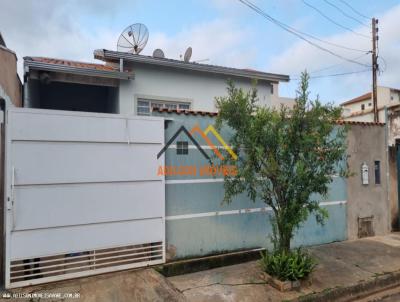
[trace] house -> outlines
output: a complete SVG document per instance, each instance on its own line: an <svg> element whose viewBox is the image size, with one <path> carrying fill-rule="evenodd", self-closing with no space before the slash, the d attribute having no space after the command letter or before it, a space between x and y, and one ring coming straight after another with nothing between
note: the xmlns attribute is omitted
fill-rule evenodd
<svg viewBox="0 0 400 302"><path fill-rule="evenodd" d="M291 106L293 101L289 99L281 99L278 94L279 83L289 81L289 77L285 75L262 72L248 69L241 69L196 63L170 59L105 50L94 50L94 58L104 61L104 64L97 64L58 59L38 57L24 57L25 84L24 107L125 114L150 115L153 107L185 110L216 111L215 97L226 95L227 79L232 79L237 86L247 90L251 88L253 80L257 80L257 86L260 105L278 107L282 103Z"/></svg>
<svg viewBox="0 0 400 302"><path fill-rule="evenodd" d="M373 93L369 92L362 95L340 104L343 109L343 117L345 120L358 121L367 121L372 122L374 121L373 106L372 94ZM377 102L379 118L379 122L386 122L385 112L384 107L391 108L400 105L400 90L398 89L380 86L377 89Z"/></svg>
<svg viewBox="0 0 400 302"><path fill-rule="evenodd" d="M17 107L21 106L22 102L22 84L17 73L17 57L14 51L13 51L7 47L3 37L0 32L0 64L1 68L0 77L0 97L12 103Z"/></svg>

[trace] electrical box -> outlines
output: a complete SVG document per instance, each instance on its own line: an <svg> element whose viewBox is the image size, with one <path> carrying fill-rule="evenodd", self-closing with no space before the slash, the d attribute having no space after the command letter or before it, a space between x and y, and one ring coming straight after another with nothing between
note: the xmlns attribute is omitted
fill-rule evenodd
<svg viewBox="0 0 400 302"><path fill-rule="evenodd" d="M368 185L369 183L369 170L368 166L364 161L363 164L361 166L361 176L362 184L364 185Z"/></svg>

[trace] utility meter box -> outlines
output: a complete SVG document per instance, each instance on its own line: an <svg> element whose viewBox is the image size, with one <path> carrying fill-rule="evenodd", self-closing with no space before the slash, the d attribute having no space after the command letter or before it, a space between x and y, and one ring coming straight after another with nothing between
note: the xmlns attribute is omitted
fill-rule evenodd
<svg viewBox="0 0 400 302"><path fill-rule="evenodd" d="M361 166L361 176L362 184L364 185L368 185L369 183L369 169L368 165L364 162L363 163Z"/></svg>

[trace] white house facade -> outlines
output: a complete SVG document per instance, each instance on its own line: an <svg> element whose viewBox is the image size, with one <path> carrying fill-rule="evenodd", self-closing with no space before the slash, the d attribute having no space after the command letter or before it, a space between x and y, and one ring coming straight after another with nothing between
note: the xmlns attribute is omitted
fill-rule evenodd
<svg viewBox="0 0 400 302"><path fill-rule="evenodd" d="M96 50L94 54L95 58L104 61L105 65L47 58L29 57L24 57L25 71L25 84L24 107L37 108L124 114L133 115L149 115L154 107L162 108L213 112L217 111L215 97L227 95L227 81L232 80L237 87L249 90L256 79L260 106L278 107L282 103L288 106L292 106L293 100L280 98L278 93L279 83L289 81L289 77L285 75L268 73L246 69L240 69L175 60L106 50Z"/></svg>

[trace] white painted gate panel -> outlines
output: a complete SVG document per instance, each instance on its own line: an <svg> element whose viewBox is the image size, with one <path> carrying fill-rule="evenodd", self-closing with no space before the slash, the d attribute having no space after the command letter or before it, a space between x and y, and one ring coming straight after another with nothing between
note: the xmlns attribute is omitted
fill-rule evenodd
<svg viewBox="0 0 400 302"><path fill-rule="evenodd" d="M8 110L6 117L6 162L5 191L6 209L5 213L6 231L6 287L14 287L40 283L165 262L165 182L163 177L157 176L157 166L164 163L164 158L156 159L156 155L164 143L164 120L159 118L83 113L18 108Z"/></svg>

